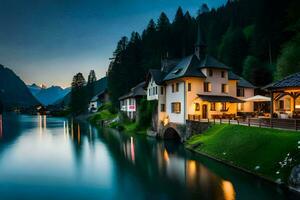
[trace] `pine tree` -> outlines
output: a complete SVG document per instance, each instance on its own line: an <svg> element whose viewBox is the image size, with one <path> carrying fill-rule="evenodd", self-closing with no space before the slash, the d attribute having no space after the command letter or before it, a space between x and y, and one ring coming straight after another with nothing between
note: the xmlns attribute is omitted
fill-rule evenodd
<svg viewBox="0 0 300 200"><path fill-rule="evenodd" d="M97 81L96 75L94 70L91 70L88 76L88 80L87 84L91 84Z"/></svg>
<svg viewBox="0 0 300 200"><path fill-rule="evenodd" d="M243 68L242 69L243 62L248 53L247 50L248 48L246 39L244 34L240 28L234 28L232 25L228 30L223 37L222 42L220 46L219 55L220 60L221 60L229 66L232 67L233 71L238 74L241 75Z"/></svg>
<svg viewBox="0 0 300 200"><path fill-rule="evenodd" d="M77 73L73 78L73 80L71 84L72 88L71 89L71 96L70 107L73 115L78 115L87 111L88 103L88 94L85 87L86 83L85 79L82 74L83 73Z"/></svg>

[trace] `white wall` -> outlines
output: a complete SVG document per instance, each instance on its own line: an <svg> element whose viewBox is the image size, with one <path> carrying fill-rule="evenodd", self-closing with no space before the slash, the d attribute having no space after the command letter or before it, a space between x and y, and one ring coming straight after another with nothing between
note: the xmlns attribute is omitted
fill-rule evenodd
<svg viewBox="0 0 300 200"><path fill-rule="evenodd" d="M185 122L185 118L184 114L185 110L184 105L185 94L184 90L185 86L183 81L178 80L176 81L171 81L167 83L166 90L166 108L167 114L169 118L169 122L184 124ZM176 102L180 102L181 104L181 112L177 114L178 113L172 113L171 107L172 108L171 104ZM176 85L177 81L179 84L179 91L177 92L172 93L172 83Z"/></svg>
<svg viewBox="0 0 300 200"><path fill-rule="evenodd" d="M152 77L151 80L148 85L147 90L147 100L149 101L154 100L158 100L159 97L158 97L160 93L160 88L154 81ZM157 89L157 94L156 91L156 87ZM149 92L150 90L150 94Z"/></svg>
<svg viewBox="0 0 300 200"><path fill-rule="evenodd" d="M120 101L120 105L121 111L125 112L127 116L131 119L133 119L137 110L137 108L136 99L134 98L128 98Z"/></svg>
<svg viewBox="0 0 300 200"><path fill-rule="evenodd" d="M243 107L243 110L238 110L238 112L254 112L254 103L252 102L245 102ZM247 98L255 96L254 95L254 89L252 88L244 88L244 97L236 97L242 100Z"/></svg>
<svg viewBox="0 0 300 200"><path fill-rule="evenodd" d="M202 71L206 76L205 82L210 82L212 87L212 88L211 92L205 92L202 94L213 95L228 95L228 93L222 93L222 84L227 84L228 86L228 74L227 70L216 69L212 69L213 71L213 75L211 78L209 75L209 69L207 68L202 69ZM221 76L221 72L224 71L225 73L225 75L223 79Z"/></svg>

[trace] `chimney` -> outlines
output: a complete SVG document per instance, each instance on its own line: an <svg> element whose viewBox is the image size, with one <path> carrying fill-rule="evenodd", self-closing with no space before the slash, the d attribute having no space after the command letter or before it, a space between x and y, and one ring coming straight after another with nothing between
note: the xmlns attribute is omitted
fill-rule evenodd
<svg viewBox="0 0 300 200"><path fill-rule="evenodd" d="M197 36L197 38L195 46L195 54L198 58L199 60L203 59L206 55L206 44L203 39L203 37L200 27L199 23L198 25Z"/></svg>

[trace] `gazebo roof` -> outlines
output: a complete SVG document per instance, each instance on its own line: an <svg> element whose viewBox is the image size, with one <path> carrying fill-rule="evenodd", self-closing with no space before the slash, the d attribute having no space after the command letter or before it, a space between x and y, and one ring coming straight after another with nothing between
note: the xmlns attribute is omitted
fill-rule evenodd
<svg viewBox="0 0 300 200"><path fill-rule="evenodd" d="M271 90L281 89L291 87L300 87L300 72L293 74L288 76L283 79L276 82L268 85L264 87L264 89Z"/></svg>

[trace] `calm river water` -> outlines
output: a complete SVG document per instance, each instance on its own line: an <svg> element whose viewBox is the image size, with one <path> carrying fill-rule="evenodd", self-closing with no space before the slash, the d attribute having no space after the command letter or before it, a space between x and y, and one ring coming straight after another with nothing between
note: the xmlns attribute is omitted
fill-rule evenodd
<svg viewBox="0 0 300 200"><path fill-rule="evenodd" d="M0 133L0 199L68 199L72 200L81 199L194 199L223 199L227 200L240 199L297 199L296 195L283 190L274 185L204 157L196 155L184 149L182 145L171 141L165 142L141 136L130 137L115 131L98 129L86 123L73 122L63 118L52 118L44 116L35 116L13 115L4 115L3 129Z"/></svg>

